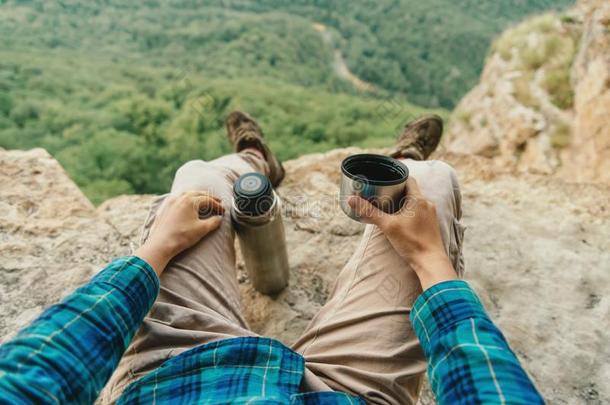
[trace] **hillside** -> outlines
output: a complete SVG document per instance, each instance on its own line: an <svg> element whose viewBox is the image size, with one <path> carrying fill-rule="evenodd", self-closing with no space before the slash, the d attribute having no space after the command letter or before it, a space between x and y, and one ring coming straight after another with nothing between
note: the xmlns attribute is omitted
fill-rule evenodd
<svg viewBox="0 0 610 405"><path fill-rule="evenodd" d="M507 31L494 43L479 83L465 96L451 116L449 130L444 142L448 150L460 153L473 153L492 158L500 166L546 174L556 174L571 180L610 182L610 120L607 115L610 110L610 3L604 0L580 0L576 7L559 14L551 13L532 18Z"/></svg>
<svg viewBox="0 0 610 405"><path fill-rule="evenodd" d="M250 1L185 0L130 2L122 0L88 1L0 1L0 147L11 149L45 148L58 159L89 198L97 204L110 197L126 193L156 193L167 188L171 174L182 161L193 158L213 158L229 150L221 121L231 109L240 108L253 113L261 122L271 143L282 159L348 146L375 147L390 145L402 124L425 110L412 104L450 108L476 80L491 39L501 28L527 14L570 4L570 0L463 1L435 0L424 3L412 0L306 2L278 0ZM327 26L326 36L315 29L315 22ZM360 83L371 84L377 91L370 93ZM436 109L442 115L448 115L444 109Z"/></svg>
<svg viewBox="0 0 610 405"><path fill-rule="evenodd" d="M223 120L232 109L242 109L251 113L259 120L272 147L281 159L289 159L311 151L322 151L350 145L379 146L391 144L402 122L426 110L404 103L394 103L288 84L277 85L270 79L220 79L174 68L156 68L144 65L109 61L103 58L85 59L76 55L66 64L66 53L25 54L18 52L1 52L0 84L10 89L8 93L0 94L0 110L9 110L8 117L0 115L0 147L11 148L44 147L58 159L89 198L97 204L112 196L128 193L160 193L168 187L173 173L182 162L194 158L212 159L230 151Z"/></svg>
<svg viewBox="0 0 610 405"><path fill-rule="evenodd" d="M95 54L108 53L127 60L145 59L152 65L196 66L198 70L223 77L264 76L304 85L322 85L335 89L342 86L329 73L329 52L310 27L313 20L330 26L347 58L348 66L357 76L391 92L406 93L412 101L425 106L451 108L476 81L491 39L509 24L529 14L573 4L573 0L505 0L501 2L490 0L432 0L424 2L412 0L352 1L348 0L320 1L261 0L255 1L220 0L127 2L123 0L51 2L33 1L2 1L0 32L11 49L95 50Z"/></svg>
<svg viewBox="0 0 610 405"><path fill-rule="evenodd" d="M610 402L610 355L608 343L610 336L605 320L610 316L609 274L610 262L610 186L572 183L546 176L514 173L496 168L486 159L463 155L448 154L441 157L455 166L462 184L464 223L467 227L464 249L467 279L479 293L490 315L500 326L522 362L550 404L601 404ZM112 258L129 253L134 247L152 196L124 196L109 200L96 209L83 195L48 152L38 149L31 151L0 151L0 196L0 231L3 241L0 247L0 340L27 323L44 308L87 280ZM239 280L244 311L252 329L291 344L325 301L336 275L357 246L363 227L345 216L334 201L339 183L339 164L345 156L360 151L353 148L306 156L287 162L287 180L278 190L285 203L284 217L291 267L290 286L274 300L253 291L240 259ZM433 404L431 393L426 390L420 403ZM304 196L310 209L303 209Z"/></svg>

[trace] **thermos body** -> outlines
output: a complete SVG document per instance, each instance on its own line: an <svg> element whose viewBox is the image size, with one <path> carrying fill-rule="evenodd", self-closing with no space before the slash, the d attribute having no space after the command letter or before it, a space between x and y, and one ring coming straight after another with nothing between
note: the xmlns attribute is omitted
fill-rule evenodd
<svg viewBox="0 0 610 405"><path fill-rule="evenodd" d="M252 199L245 202L235 194L231 211L233 225L238 238L245 265L254 288L258 291L265 294L274 294L279 292L287 286L289 278L289 265L285 240L285 233L281 213L281 199L270 187L264 199L259 195L256 203L257 207L250 205Z"/></svg>

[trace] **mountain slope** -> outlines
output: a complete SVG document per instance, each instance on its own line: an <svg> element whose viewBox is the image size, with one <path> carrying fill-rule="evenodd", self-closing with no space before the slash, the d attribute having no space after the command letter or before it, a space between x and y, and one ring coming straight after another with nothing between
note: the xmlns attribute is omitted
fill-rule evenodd
<svg viewBox="0 0 610 405"><path fill-rule="evenodd" d="M76 182L94 202L98 203L111 196L127 193L156 193L166 189L176 168L188 159L212 159L230 151L224 127L224 119L233 108L250 112L258 119L273 149L281 159L289 159L311 151L322 151L349 145L374 146L392 145L399 126L425 110L403 102L358 97L348 94L332 93L320 88L308 88L284 83L280 85L270 79L249 80L245 78L228 80L209 77L201 73L173 68L152 67L145 64L108 61L104 58L87 58L75 51L49 52L36 54L0 51L0 86L7 90L0 94L0 111L4 105L6 113L0 112L0 147L11 148L45 147L63 164Z"/></svg>
<svg viewBox="0 0 610 405"><path fill-rule="evenodd" d="M572 180L599 181L610 182L610 121L607 114L610 109L610 3L603 0L583 0L574 8L561 14L547 14L528 20L503 34L494 45L479 83L460 103L451 116L449 129L445 142L450 151L472 153L494 158L499 165L547 174L556 173Z"/></svg>
<svg viewBox="0 0 610 405"><path fill-rule="evenodd" d="M490 0L460 4L447 0L433 0L426 5L413 1L343 1L324 2L265 0L261 1L216 1L186 0L130 2L122 0L0 1L0 148L44 147L56 156L95 204L122 193L154 193L166 189L173 172L184 160L195 158L211 159L229 151L222 120L231 109L238 108L251 112L262 124L270 143L281 159L352 145L366 147L390 145L404 123L427 110L413 106L410 99L429 105L449 105L477 75L478 62L497 28L524 14L552 6L547 0L495 2ZM315 22L327 24L326 37L315 29Z"/></svg>
<svg viewBox="0 0 610 405"><path fill-rule="evenodd" d="M304 85L322 85L334 90L343 86L330 74L329 53L311 28L311 22L319 22L331 27L347 58L348 65L355 74L385 90L408 95L410 100L424 106L451 108L476 81L491 39L509 24L533 13L572 4L574 0L464 0L457 2L450 0L408 0L354 1L348 0L318 1L264 0L255 1L191 0L129 2L122 0L49 2L41 0L0 2L0 33L9 48L92 49L97 54L107 53L128 60L143 57L155 65L194 66L199 70L226 78L238 76L266 76Z"/></svg>

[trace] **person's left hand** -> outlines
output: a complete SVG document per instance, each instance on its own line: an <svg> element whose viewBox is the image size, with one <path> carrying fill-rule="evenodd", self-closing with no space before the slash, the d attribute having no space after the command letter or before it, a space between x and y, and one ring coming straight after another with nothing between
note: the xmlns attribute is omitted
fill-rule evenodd
<svg viewBox="0 0 610 405"><path fill-rule="evenodd" d="M169 196L163 203L159 209L147 240L134 254L151 265L159 276L170 260L177 254L194 245L208 234L220 226L224 212L224 208L220 199L205 192L191 191L176 195ZM198 218L200 211L209 212L212 216L202 219Z"/></svg>

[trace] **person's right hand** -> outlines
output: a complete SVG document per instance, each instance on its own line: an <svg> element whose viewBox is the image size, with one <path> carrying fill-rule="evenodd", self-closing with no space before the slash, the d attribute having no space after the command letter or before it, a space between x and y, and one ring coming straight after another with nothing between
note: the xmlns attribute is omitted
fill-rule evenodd
<svg viewBox="0 0 610 405"><path fill-rule="evenodd" d="M396 251L416 273L424 290L439 282L458 278L445 251L434 204L426 199L421 193L415 179L411 177L407 180L406 201L400 211L392 215L383 212L364 199L353 196L347 202L364 222L376 225L385 235Z"/></svg>

